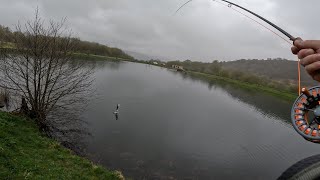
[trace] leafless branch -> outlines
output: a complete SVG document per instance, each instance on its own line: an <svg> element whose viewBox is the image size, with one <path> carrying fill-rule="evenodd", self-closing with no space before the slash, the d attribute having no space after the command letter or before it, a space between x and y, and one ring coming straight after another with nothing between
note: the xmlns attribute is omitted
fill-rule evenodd
<svg viewBox="0 0 320 180"><path fill-rule="evenodd" d="M16 25L16 30L14 34L14 48L10 50L0 49L0 88L14 92L15 96L20 98L23 97L26 102L27 110L26 114L35 119L40 129L45 132L55 129L69 123L76 123L77 108L83 108L84 104L84 100L89 91L90 86L92 82L91 75L91 70L83 67L83 63L74 61L71 56L77 46L77 42L76 38L72 38L72 31L65 27L66 20L65 18L58 22L52 21L45 21L40 18L38 8L35 13L35 17L32 21L28 21L24 24L20 24ZM77 132L81 130L74 128L73 130L68 129L69 132Z"/></svg>

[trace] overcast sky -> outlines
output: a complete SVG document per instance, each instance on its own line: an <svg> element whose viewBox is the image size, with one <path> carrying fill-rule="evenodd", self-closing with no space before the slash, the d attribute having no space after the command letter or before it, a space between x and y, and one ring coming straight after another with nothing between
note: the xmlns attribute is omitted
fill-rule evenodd
<svg viewBox="0 0 320 180"><path fill-rule="evenodd" d="M182 9L177 15L173 15L176 9L187 0L0 0L0 24L11 27L19 21L23 22L33 17L35 9L38 5L42 18L58 20L67 16L69 26L74 31L76 36L84 40L94 41L126 50L133 51L149 55L167 57L171 59L211 61L216 59L225 61L246 58L269 58L282 57L292 59L296 58L290 52L290 45L250 20L238 14L230 9L210 0L194 0ZM319 21L320 7L320 0L232 0L235 2L248 8L265 17L289 32L294 36L300 36L305 39L320 39L320 25Z"/></svg>

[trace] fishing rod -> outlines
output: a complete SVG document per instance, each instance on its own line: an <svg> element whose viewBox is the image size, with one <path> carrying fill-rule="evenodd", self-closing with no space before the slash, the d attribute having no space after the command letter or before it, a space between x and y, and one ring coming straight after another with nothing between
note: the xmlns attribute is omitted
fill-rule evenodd
<svg viewBox="0 0 320 180"><path fill-rule="evenodd" d="M289 33L278 26L265 18L252 11L237 4L230 1L224 0L220 0L227 3L228 3L228 7L231 7L232 5L237 7L257 17L263 21L270 25L279 31L286 36L293 42L298 39L296 38ZM194 0L189 0L178 8L175 13L176 14L184 7L188 4L192 2ZM212 0L212 1L220 3L216 0ZM250 19L254 21L256 20L252 19ZM249 18L251 17L246 16ZM260 24L260 25L264 26L261 24ZM245 15L244 13L243 15ZM266 26L265 28L267 28ZM270 30L269 28L268 30Z"/></svg>
<svg viewBox="0 0 320 180"><path fill-rule="evenodd" d="M178 13L184 6L188 4L192 1L194 0L190 0L188 1L178 8L174 14L174 15Z"/></svg>
<svg viewBox="0 0 320 180"><path fill-rule="evenodd" d="M320 143L320 86L316 86L309 89L303 87L300 94L300 64L298 60L299 87L299 96L294 103L291 110L291 121L294 128L299 134L307 140L313 142ZM293 42L298 39L293 36L286 31L281 28L265 18L250 10L230 1L224 0L220 0L229 4L227 6L257 23L280 37L286 41L290 43L290 42L281 37L281 36L267 27L256 20L236 9L231 7L234 6L251 14L268 24L280 32L287 37ZM177 10L175 14L185 6L194 0L190 0L185 3ZM212 1L220 3L226 5L216 0Z"/></svg>
<svg viewBox="0 0 320 180"><path fill-rule="evenodd" d="M295 41L297 38L294 37L290 34L281 28L270 21L259 15L239 5L229 1L225 0L220 0L228 3L229 3L229 7L231 5L233 5L241 9L246 11L262 20L270 25L282 33L286 36L292 41ZM212 0L215 1L217 0Z"/></svg>

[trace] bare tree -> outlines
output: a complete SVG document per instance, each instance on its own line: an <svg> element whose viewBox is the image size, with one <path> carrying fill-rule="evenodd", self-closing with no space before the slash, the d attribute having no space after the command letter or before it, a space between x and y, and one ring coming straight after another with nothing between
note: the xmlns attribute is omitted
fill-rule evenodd
<svg viewBox="0 0 320 180"><path fill-rule="evenodd" d="M76 39L72 37L72 32L65 27L65 19L59 22L55 22L51 20L47 22L41 19L37 9L33 21L28 21L23 25L20 24L16 26L16 31L13 36L15 48L1 50L0 71L0 87L10 91L22 100L23 109L27 115L35 119L40 129L45 132L49 132L52 127L53 118L48 116L55 116L61 123L72 120L70 115L64 114L71 111L74 107L78 107L82 104L85 97L91 84L91 70L84 67L82 62L77 62L72 59L72 53L76 46ZM61 113L57 117L57 112Z"/></svg>

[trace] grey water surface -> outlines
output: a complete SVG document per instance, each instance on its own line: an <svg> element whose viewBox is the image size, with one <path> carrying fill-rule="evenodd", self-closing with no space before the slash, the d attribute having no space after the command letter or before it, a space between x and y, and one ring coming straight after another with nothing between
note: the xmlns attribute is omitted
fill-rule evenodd
<svg viewBox="0 0 320 180"><path fill-rule="evenodd" d="M95 81L91 100L87 109L83 111L82 117L88 124L88 129L92 135L86 141L87 153L90 158L109 169L122 171L125 176L135 179L269 179L275 179L290 166L301 159L320 153L320 146L306 141L296 133L290 124L290 115L291 103L260 92L245 90L235 86L221 82L205 82L177 72L162 68L148 65L125 62L97 62L94 75ZM113 113L117 104L120 104L119 115L117 120Z"/></svg>

